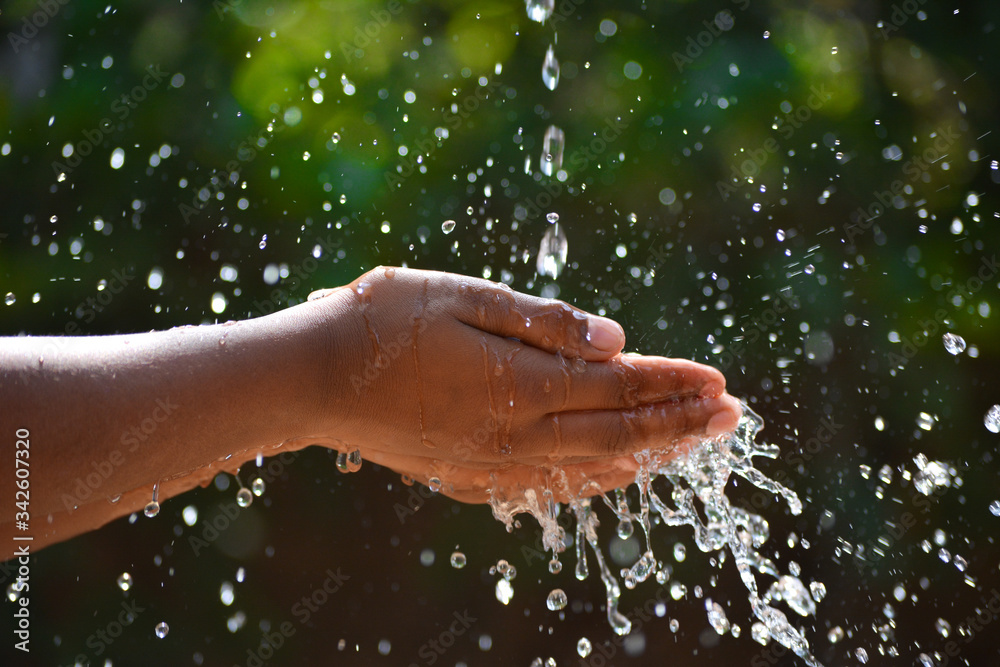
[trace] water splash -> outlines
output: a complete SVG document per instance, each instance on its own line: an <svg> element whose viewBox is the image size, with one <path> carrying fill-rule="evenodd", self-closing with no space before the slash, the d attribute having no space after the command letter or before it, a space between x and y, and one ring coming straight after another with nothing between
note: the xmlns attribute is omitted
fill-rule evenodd
<svg viewBox="0 0 1000 667"><path fill-rule="evenodd" d="M804 617L815 613L815 603L805 585L796 576L781 573L774 562L757 552L771 537L768 522L759 515L732 504L725 492L733 473L762 490L783 497L793 515L801 514L802 503L794 492L754 468L753 457L777 458L778 447L754 441L764 421L746 405L734 434L703 442L686 456L665 461L655 452L645 451L635 455L640 465L636 478L640 502L632 509L623 493L617 493L615 499L598 495L621 522L636 522L641 526L647 546L636 564L620 572L627 588L634 588L654 574L661 585L669 578L669 569L656 559L651 541L651 516L657 516L665 526L689 526L694 532L694 542L702 553L721 551L720 561L728 550L746 589L754 618L751 635L762 644L773 639L798 656L810 667L822 667L812 654L807 639L772 602L784 602L790 610ZM576 577L582 580L589 576L586 547L590 547L606 590L606 605L609 624L618 635L629 634L631 621L618 611L620 583L607 566L597 536L598 519L590 498L576 498L567 504L576 521ZM555 555L565 549L565 531L557 521L562 506L549 502L539 502L539 492L528 488L518 498L492 489L490 503L494 516L512 530L516 513L528 513L535 517L543 531L543 546ZM718 631L734 627L719 604L709 601L705 604L710 623ZM776 580L762 597L757 577L762 575ZM566 480L556 468L547 476L550 481ZM672 582L682 596L683 584ZM541 493L551 499L551 490Z"/></svg>

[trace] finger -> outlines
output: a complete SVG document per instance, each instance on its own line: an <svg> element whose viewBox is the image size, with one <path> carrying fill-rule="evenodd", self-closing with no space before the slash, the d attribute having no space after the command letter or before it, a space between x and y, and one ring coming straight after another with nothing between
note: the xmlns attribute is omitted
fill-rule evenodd
<svg viewBox="0 0 1000 667"><path fill-rule="evenodd" d="M590 410L613 410L634 408L641 405L691 397L714 398L721 395L725 388L725 379L721 372L709 366L686 360L632 355L620 355L606 362L590 363L566 375L566 364L559 365L559 372L566 377L566 381L557 385L564 393L561 410L571 411Z"/></svg>
<svg viewBox="0 0 1000 667"><path fill-rule="evenodd" d="M464 323L497 336L516 338L528 345L550 353L559 353L568 358L581 358L588 361L602 361L612 357L624 348L625 336L621 326L612 320L589 314L561 301L531 296L514 291L504 285L478 279L455 276L455 291L464 297L455 316Z"/></svg>
<svg viewBox="0 0 1000 667"><path fill-rule="evenodd" d="M711 438L734 430L742 413L739 401L726 394L713 398L691 398L668 402L647 404L631 409L570 412L550 416L533 428L525 429L524 437L514 443L514 459L535 461L535 457L552 456L595 458L616 456L651 448L659 449L675 446L685 438Z"/></svg>

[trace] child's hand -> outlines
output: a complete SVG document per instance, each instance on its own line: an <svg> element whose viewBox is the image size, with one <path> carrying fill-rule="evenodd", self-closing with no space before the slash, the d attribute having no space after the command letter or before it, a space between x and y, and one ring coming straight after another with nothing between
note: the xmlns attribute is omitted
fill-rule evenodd
<svg viewBox="0 0 1000 667"><path fill-rule="evenodd" d="M620 326L610 320L590 315L561 302L525 295L488 281L447 273L379 267L344 288L316 292L306 306L335 321L326 424L321 418L319 429L343 451L358 449L363 457L424 483L440 479L442 493L467 502L487 501L487 489L550 485L561 499L578 494L586 481L596 482L585 490L588 494L625 485L634 480L634 452L649 448L676 455L702 438L734 430L741 412L737 400L724 393L725 381L720 371L691 361L620 354L626 340Z"/></svg>

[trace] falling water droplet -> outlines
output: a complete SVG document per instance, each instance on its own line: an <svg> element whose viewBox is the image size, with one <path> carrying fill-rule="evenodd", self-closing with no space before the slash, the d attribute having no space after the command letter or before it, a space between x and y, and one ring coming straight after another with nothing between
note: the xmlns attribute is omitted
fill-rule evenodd
<svg viewBox="0 0 1000 667"><path fill-rule="evenodd" d="M431 477L428 481L428 486L432 492L436 492L440 491L442 484L440 479L436 477Z"/></svg>
<svg viewBox="0 0 1000 667"><path fill-rule="evenodd" d="M550 125L546 130L543 139L543 145L542 156L540 166L542 172L547 176L551 176L560 170L562 166L565 143L565 135L562 129L554 125Z"/></svg>
<svg viewBox="0 0 1000 667"><path fill-rule="evenodd" d="M242 486L237 493L236 497L237 503L241 508L249 507L253 501L253 495L250 490Z"/></svg>
<svg viewBox="0 0 1000 667"><path fill-rule="evenodd" d="M1000 500L994 500L989 506L989 511L995 516L1000 516Z"/></svg>
<svg viewBox="0 0 1000 667"><path fill-rule="evenodd" d="M169 628L168 624L164 622L161 622L155 626L155 633L158 638L165 638L169 632Z"/></svg>
<svg viewBox="0 0 1000 667"><path fill-rule="evenodd" d="M554 91L558 85L560 73L560 65L555 55L553 46L549 45L543 64L542 71L542 78L545 85L549 90Z"/></svg>
<svg viewBox="0 0 1000 667"><path fill-rule="evenodd" d="M464 568L467 562L467 559L465 554L459 551L456 551L451 554L450 561L452 567L456 569L460 569Z"/></svg>
<svg viewBox="0 0 1000 667"><path fill-rule="evenodd" d="M335 132L332 135L331 140L334 144L338 144L341 139L341 137L339 133Z"/></svg>
<svg viewBox="0 0 1000 667"><path fill-rule="evenodd" d="M336 461L336 465L338 469L341 473L346 473L350 472L348 468L347 461L347 454L343 452L339 452L337 456Z"/></svg>
<svg viewBox="0 0 1000 667"><path fill-rule="evenodd" d="M859 648L855 651L855 655L858 661L862 664L867 664L868 658L867 651L863 648Z"/></svg>
<svg viewBox="0 0 1000 667"><path fill-rule="evenodd" d="M935 421L934 417L928 413L924 412L919 412L916 423L922 430L929 431L933 428Z"/></svg>
<svg viewBox="0 0 1000 667"><path fill-rule="evenodd" d="M264 493L265 489L265 484L264 480L258 477L253 480L251 486L252 491L255 496L260 497Z"/></svg>
<svg viewBox="0 0 1000 667"><path fill-rule="evenodd" d="M555 280L565 267L568 254L568 241L559 224L555 223L547 229L541 241L536 267L539 275L549 275ZM1000 414L997 419L1000 420Z"/></svg>
<svg viewBox="0 0 1000 667"><path fill-rule="evenodd" d="M676 543L674 547L673 552L674 559L678 562L683 562L686 557L686 548L684 544L680 543Z"/></svg>
<svg viewBox="0 0 1000 667"><path fill-rule="evenodd" d="M554 212L549 212L546 216L547 221L551 224L557 223L560 218L558 213Z"/></svg>
<svg viewBox="0 0 1000 667"><path fill-rule="evenodd" d="M553 14L555 0L526 0L526 8L529 19L543 24Z"/></svg>
<svg viewBox="0 0 1000 667"><path fill-rule="evenodd" d="M16 301L16 297L13 292L8 292L5 297L5 304L9 306L14 304Z"/></svg>
<svg viewBox="0 0 1000 667"><path fill-rule="evenodd" d="M944 348L951 354L956 355L961 354L966 348L966 342L962 337L951 333L946 333L943 337Z"/></svg>
<svg viewBox="0 0 1000 667"><path fill-rule="evenodd" d="M128 591L132 587L133 583L133 578L131 574L127 572L123 572L116 580L117 586L123 591Z"/></svg>
<svg viewBox="0 0 1000 667"><path fill-rule="evenodd" d="M577 644L577 652L580 657L585 658L590 655L592 649L592 645L589 639L585 637L581 637Z"/></svg>
<svg viewBox="0 0 1000 667"><path fill-rule="evenodd" d="M456 226L456 222L453 220L447 220L442 223L441 229L444 234L449 234L454 230Z"/></svg>
<svg viewBox="0 0 1000 667"><path fill-rule="evenodd" d="M551 574L558 574L560 571L561 573L562 565L558 558L554 557L549 561L548 568ZM998 505L998 509L1000 509L1000 505Z"/></svg>
<svg viewBox="0 0 1000 667"><path fill-rule="evenodd" d="M159 513L160 507L157 501L153 500L146 505L144 509L144 516L151 518L155 517Z"/></svg>
<svg viewBox="0 0 1000 667"><path fill-rule="evenodd" d="M561 589L558 588L551 591L547 597L546 604L549 610L553 611L557 611L565 608L568 601L566 593Z"/></svg>
<svg viewBox="0 0 1000 667"><path fill-rule="evenodd" d="M995 404L988 411L984 418L984 424L988 430L994 433L1000 433L1000 405Z"/></svg>
<svg viewBox="0 0 1000 667"><path fill-rule="evenodd" d="M266 248L267 244L267 234L264 234L261 239L259 243L259 249L263 250L264 249Z"/></svg>
<svg viewBox="0 0 1000 667"><path fill-rule="evenodd" d="M505 605L509 604L513 596L514 591L510 582L506 579L501 579L496 582L495 593L496 599Z"/></svg>

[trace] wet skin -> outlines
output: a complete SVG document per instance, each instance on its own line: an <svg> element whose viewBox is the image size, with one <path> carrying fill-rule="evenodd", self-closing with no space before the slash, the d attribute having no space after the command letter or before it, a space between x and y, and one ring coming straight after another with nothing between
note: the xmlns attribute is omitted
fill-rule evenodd
<svg viewBox="0 0 1000 667"><path fill-rule="evenodd" d="M684 360L621 354L626 338L617 323L587 314L564 303L517 293L502 285L448 273L379 267L344 287L314 293L307 302L264 317L244 321L117 336L0 338L0 429L8 434L24 428L30 431L32 533L34 550L98 527L122 515L141 510L151 500L155 483L160 502L255 459L318 444L345 452L359 450L362 457L423 483L440 480L442 493L464 502L486 502L491 488L511 497L530 487L550 486L560 501L628 485L634 478L635 452L654 447L666 459L705 438L733 430L740 414L739 402L724 393L725 379L716 369ZM0 515L0 536L8 546L15 531L13 512ZM14 475L0 476L0 494L14 496Z"/></svg>

